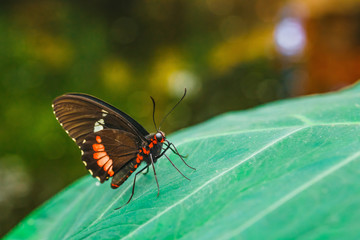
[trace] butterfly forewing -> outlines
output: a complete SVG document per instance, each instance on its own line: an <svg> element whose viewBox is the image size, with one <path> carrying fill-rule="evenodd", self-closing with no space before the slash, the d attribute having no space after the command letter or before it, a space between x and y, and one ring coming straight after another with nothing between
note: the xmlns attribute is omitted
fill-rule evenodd
<svg viewBox="0 0 360 240"><path fill-rule="evenodd" d="M82 156L82 160L92 176L98 178L102 182L113 176L130 161L136 158L140 144L139 138L132 134L121 130L113 129L106 129L90 134L84 139L83 143L81 146Z"/></svg>
<svg viewBox="0 0 360 240"><path fill-rule="evenodd" d="M76 143L81 149L83 162L93 177L95 177L102 182L113 176L128 164L130 166L132 161L135 159L139 149L146 140L145 136L149 134L142 126L129 116L111 105L91 96L83 94L66 94L55 99L53 103L54 113L57 119L68 134Z"/></svg>
<svg viewBox="0 0 360 240"><path fill-rule="evenodd" d="M140 139L145 141L145 136L149 134L142 126L126 114L112 106L94 97L83 94L68 94L59 97L54 100L53 105L54 112L56 117L62 126L72 139L80 146L85 138L88 134L100 131L104 129L117 129L132 133Z"/></svg>

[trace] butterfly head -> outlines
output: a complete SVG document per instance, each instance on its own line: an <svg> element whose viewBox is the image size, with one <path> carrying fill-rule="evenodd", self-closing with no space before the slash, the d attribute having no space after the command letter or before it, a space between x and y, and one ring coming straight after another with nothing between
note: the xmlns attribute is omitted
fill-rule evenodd
<svg viewBox="0 0 360 240"><path fill-rule="evenodd" d="M161 143L165 141L165 133L161 131L158 131L155 135L155 137L157 141L157 142L161 142Z"/></svg>

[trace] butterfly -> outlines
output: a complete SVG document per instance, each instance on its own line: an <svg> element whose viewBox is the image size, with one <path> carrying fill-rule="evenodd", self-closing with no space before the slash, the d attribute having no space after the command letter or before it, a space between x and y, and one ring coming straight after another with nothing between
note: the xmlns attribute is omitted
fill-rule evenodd
<svg viewBox="0 0 360 240"><path fill-rule="evenodd" d="M158 197L160 190L154 165L160 157L165 156L181 175L190 180L180 172L165 153L170 150L180 157L183 162L190 168L195 169L187 164L184 159L186 157L179 153L174 144L167 140L164 132L160 131L160 127L162 123L166 118L184 98L186 94L186 88L184 95L170 111L165 116L157 129L154 116L155 114L155 100L151 97L153 104L153 121L156 129L156 133L150 133L130 116L111 105L95 97L86 94L76 93L65 94L56 98L53 102L52 107L56 118L67 133L78 146L80 148L82 161L91 175L103 183L111 178L111 187L114 189L119 188L139 167L143 163L145 163L145 167L136 172L133 184L132 193L128 201L123 206L129 203L134 195L136 176L151 166L153 170L158 189Z"/></svg>

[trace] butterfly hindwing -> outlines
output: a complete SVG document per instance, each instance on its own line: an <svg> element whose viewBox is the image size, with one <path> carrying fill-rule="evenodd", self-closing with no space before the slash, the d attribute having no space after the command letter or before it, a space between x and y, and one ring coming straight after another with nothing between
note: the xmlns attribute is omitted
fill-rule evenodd
<svg viewBox="0 0 360 240"><path fill-rule="evenodd" d="M131 161L135 159L141 144L141 142L136 136L131 133L115 129L106 129L93 133L89 134L85 137L81 146L82 156L82 160L92 176L97 178L102 182L113 176L121 169Z"/></svg>
<svg viewBox="0 0 360 240"><path fill-rule="evenodd" d="M135 160L137 159L133 159L131 160L113 176L111 186L114 189L120 187L130 176L132 173L136 171L138 164L139 163Z"/></svg>
<svg viewBox="0 0 360 240"><path fill-rule="evenodd" d="M80 146L85 138L90 134L105 129L117 129L132 133L140 139L145 140L145 136L149 134L142 126L129 116L116 108L94 97L83 94L67 94L54 99L53 106L54 112L56 117L62 126L72 139Z"/></svg>

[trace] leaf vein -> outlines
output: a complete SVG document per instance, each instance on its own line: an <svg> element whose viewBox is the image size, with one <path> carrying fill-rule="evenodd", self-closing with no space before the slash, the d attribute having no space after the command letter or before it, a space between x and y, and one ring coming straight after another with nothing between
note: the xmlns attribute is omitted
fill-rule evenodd
<svg viewBox="0 0 360 240"><path fill-rule="evenodd" d="M156 215L144 223L142 224L137 228L124 237L123 239L127 239L130 238L139 231L143 228L150 223L154 221L163 215L168 212L173 208L177 206L194 195L212 182L216 180L220 177L239 166L253 157L274 145L282 140L299 131L307 127L300 127L287 133L281 137L267 144L266 145L239 162L230 168L209 180L199 187L194 191L185 197L166 208L161 212Z"/></svg>
<svg viewBox="0 0 360 240"><path fill-rule="evenodd" d="M235 236L238 236L239 234L247 229L266 216L280 207L284 204L303 192L315 184L344 166L356 159L360 156L360 151L358 151L337 164L329 168L320 174L311 179L307 182L286 195L259 213L235 230L228 235L223 237L225 239L229 239Z"/></svg>

